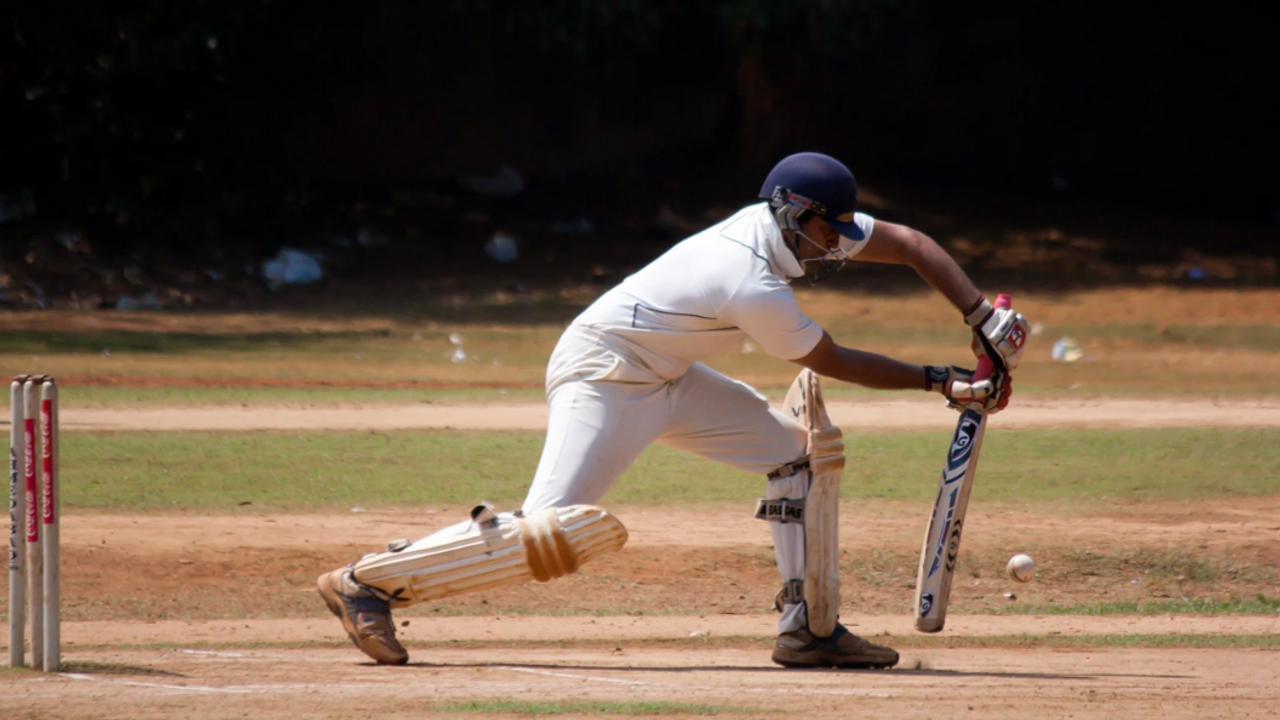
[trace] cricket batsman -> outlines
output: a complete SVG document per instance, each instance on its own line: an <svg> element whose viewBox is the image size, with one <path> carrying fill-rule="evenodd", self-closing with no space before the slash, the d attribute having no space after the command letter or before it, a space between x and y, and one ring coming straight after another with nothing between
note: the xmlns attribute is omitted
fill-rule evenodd
<svg viewBox="0 0 1280 720"><path fill-rule="evenodd" d="M1027 321L1012 309L994 308L951 257L925 234L857 212L858 183L844 163L820 153L800 153L781 159L764 180L757 203L684 240L593 302L566 329L550 357L545 380L549 416L544 449L522 508L508 513L480 504L467 519L415 541L403 540L318 577L318 591L357 647L380 664L405 664L409 655L395 636L392 609L473 591L532 580L545 581L571 573L593 557L620 549L628 537L620 521L598 505L622 473L655 441L761 475L766 487L755 516L769 523L782 583L777 598L781 613L772 661L787 667L886 668L898 663L898 652L857 637L836 621L840 601L836 565L822 548L832 548L838 493L810 493L817 477L836 478L845 461L838 429L802 407L822 404L814 381L789 412L774 408L757 391L702 364L702 358L739 348L747 337L771 355L791 361L816 374L870 388L941 393L952 406L997 412L1007 405L1011 389L1008 371L1018 366ZM953 366L922 366L839 345L801 309L790 283L800 278L815 284L852 260L908 265L952 304L974 334L974 354L991 356L1001 370L978 382L971 371Z"/></svg>

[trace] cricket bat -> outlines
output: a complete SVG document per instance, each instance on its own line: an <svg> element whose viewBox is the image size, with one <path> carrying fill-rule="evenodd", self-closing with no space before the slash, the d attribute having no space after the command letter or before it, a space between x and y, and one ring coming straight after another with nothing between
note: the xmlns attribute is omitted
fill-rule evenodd
<svg viewBox="0 0 1280 720"><path fill-rule="evenodd" d="M920 632L933 633L943 630L970 495L977 471L979 456L987 422L987 412L977 409L965 409L959 418L944 465L937 495L924 538L917 578L915 627ZM991 358L983 357L978 360L974 376L975 380L987 378L995 368ZM1011 306L1011 296L1000 294L994 307L1006 308Z"/></svg>

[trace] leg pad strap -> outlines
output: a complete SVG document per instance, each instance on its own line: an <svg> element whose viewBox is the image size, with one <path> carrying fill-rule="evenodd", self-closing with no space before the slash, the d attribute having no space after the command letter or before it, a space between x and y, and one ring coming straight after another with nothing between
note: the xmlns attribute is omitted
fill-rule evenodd
<svg viewBox="0 0 1280 720"><path fill-rule="evenodd" d="M756 511L754 517L757 519L784 523L791 522L804 522L805 498L793 499L788 498L770 499L763 498L758 500Z"/></svg>

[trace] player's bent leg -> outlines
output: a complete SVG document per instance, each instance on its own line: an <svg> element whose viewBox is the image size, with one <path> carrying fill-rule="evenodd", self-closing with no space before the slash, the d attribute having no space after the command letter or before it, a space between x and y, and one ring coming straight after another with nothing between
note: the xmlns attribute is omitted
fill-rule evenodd
<svg viewBox="0 0 1280 720"><path fill-rule="evenodd" d="M796 463L783 467L771 474L765 498L758 502L755 518L769 521L777 562L783 585L775 600L776 606L783 614L778 627L779 634L808 627L808 615L803 595L805 567L805 545L804 516L809 484L809 473L807 469L794 469L798 465L807 465L807 459L802 459Z"/></svg>
<svg viewBox="0 0 1280 720"><path fill-rule="evenodd" d="M777 561L784 584L776 601L783 614L779 624L779 635L771 658L775 663L787 667L883 668L896 665L899 653L889 648L875 645L851 633L837 622L825 636L816 636L810 616L813 599L824 604L824 611L836 612L839 602L838 584L832 597L830 590L807 594L806 581L817 575L817 586L831 588L823 572L807 572L815 557L807 537L821 531L822 524L814 525L810 519L811 514L838 512L833 502L811 494L811 459L803 458L771 473L766 498L758 502L756 518L769 520Z"/></svg>
<svg viewBox="0 0 1280 720"><path fill-rule="evenodd" d="M619 550L627 541L627 532L619 521L603 509L589 505L548 508L526 516L521 513L495 513L487 503L472 510L472 520L455 527L457 531L437 533L411 544L404 540L390 544L388 552L367 556L354 564L355 581L386 595L392 607L402 607L425 601L533 580L541 583L576 571L582 564L602 554Z"/></svg>
<svg viewBox="0 0 1280 720"><path fill-rule="evenodd" d="M381 664L405 664L409 654L396 639L391 610L420 602L532 580L544 582L576 571L584 563L600 555L620 549L627 541L627 531L617 519L599 507L583 505L544 509L527 517L521 513L495 513L491 505L483 504L473 509L470 519L410 544L407 539L390 542L387 552L370 554L353 564L318 577L317 588L331 612L340 619L354 645Z"/></svg>
<svg viewBox="0 0 1280 720"><path fill-rule="evenodd" d="M666 386L661 383L628 383L584 380L560 383L548 393L549 412L546 438L536 471L521 507L527 516L546 508L598 503L616 481L652 441L659 436L666 424L668 414Z"/></svg>
<svg viewBox="0 0 1280 720"><path fill-rule="evenodd" d="M800 374L784 400L784 411L807 429L806 455L770 472L766 498L759 502L756 517L770 521L783 585L778 601L783 613L773 660L787 667L886 667L897 663L897 653L854 636L837 622L840 603L838 556L839 483L845 460L841 431L828 420L816 375L807 369Z"/></svg>
<svg viewBox="0 0 1280 720"><path fill-rule="evenodd" d="M896 665L899 653L889 648L875 645L851 633L837 622L826 636L815 635L810 617L810 604L806 595L806 568L812 559L805 535L814 531L807 518L810 513L832 512L834 508L821 508L818 498L809 494L811 475L808 469L796 470L812 461L803 459L780 468L778 473L793 472L782 477L772 473L766 495L758 504L756 518L769 520L783 585L776 601L783 614L779 622L779 635L771 658L775 663L788 667L881 668ZM833 598L820 593L815 596L820 602L839 604L838 588Z"/></svg>

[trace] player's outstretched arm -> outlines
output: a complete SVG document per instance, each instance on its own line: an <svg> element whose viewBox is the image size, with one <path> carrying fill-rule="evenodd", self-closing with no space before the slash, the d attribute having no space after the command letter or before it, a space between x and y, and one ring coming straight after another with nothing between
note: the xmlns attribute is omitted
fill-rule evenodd
<svg viewBox="0 0 1280 720"><path fill-rule="evenodd" d="M975 355L989 355L1011 370L1017 367L1029 329L1026 320L1019 312L1006 308L994 308L950 255L928 236L907 226L877 220L868 242L853 259L865 261L908 265L952 303L963 314L965 323L975 331Z"/></svg>
<svg viewBox="0 0 1280 720"><path fill-rule="evenodd" d="M951 366L923 366L894 359L874 353L847 348L836 344L826 332L810 354L793 361L821 375L875 389L893 390L916 389L939 393L958 406L966 406L974 402L989 411L998 411L1007 405L1010 388L1008 374L996 373L993 377L979 381L973 380L973 371Z"/></svg>
<svg viewBox="0 0 1280 720"><path fill-rule="evenodd" d="M821 375L875 389L893 390L912 389L927 389L927 378L924 366L897 360L877 354L844 347L836 344L825 330L822 338L810 353L793 361Z"/></svg>
<svg viewBox="0 0 1280 720"><path fill-rule="evenodd" d="M923 233L903 225L877 220L872 233L865 246L853 259L863 261L907 265L944 296L962 313L972 306L982 294L951 256L931 238Z"/></svg>

